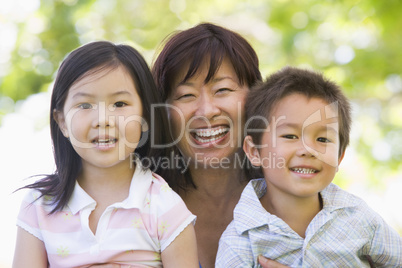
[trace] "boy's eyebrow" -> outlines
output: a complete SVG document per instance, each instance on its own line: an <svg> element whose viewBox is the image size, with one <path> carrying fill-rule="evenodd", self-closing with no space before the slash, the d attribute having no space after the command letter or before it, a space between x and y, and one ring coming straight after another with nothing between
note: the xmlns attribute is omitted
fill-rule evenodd
<svg viewBox="0 0 402 268"><path fill-rule="evenodd" d="M283 128L287 127L295 129L302 128L303 126L299 124L295 123L280 123L276 126L277 130L279 128ZM322 126L317 130L322 131L331 131L335 133L338 133L339 131L335 129L335 128L330 125L332 124L327 124ZM305 126L303 127L309 127L307 126L309 125Z"/></svg>
<svg viewBox="0 0 402 268"><path fill-rule="evenodd" d="M293 128L293 129L300 128L301 126L300 124L294 123L280 123L275 126L278 128L282 128L286 127Z"/></svg>

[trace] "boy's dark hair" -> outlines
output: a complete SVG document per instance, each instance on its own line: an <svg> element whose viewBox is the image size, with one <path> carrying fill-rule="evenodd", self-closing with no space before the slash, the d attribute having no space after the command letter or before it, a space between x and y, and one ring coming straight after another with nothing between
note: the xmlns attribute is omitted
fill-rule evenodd
<svg viewBox="0 0 402 268"><path fill-rule="evenodd" d="M205 62L209 64L209 70L206 79L206 83L213 77L220 66L224 58L229 59L233 67L241 85L247 85L249 88L262 79L259 69L259 64L257 54L248 42L240 35L230 30L220 26L209 23L203 23L186 30L174 33L163 43L163 47L153 65L152 71L157 87L158 91L164 102L168 99L176 83L184 82L196 75L200 68ZM190 185L196 187L189 172L180 170L180 169L166 169L157 171L166 179L172 188L176 189L181 188L185 188ZM177 148L171 148L166 151L167 155L181 155ZM187 70L182 82L177 80L179 75ZM243 150L239 150L240 154L243 154ZM171 141L164 141L168 143Z"/></svg>
<svg viewBox="0 0 402 268"><path fill-rule="evenodd" d="M251 136L255 144L260 144L263 133L267 126L265 121L257 118L262 117L269 120L273 109L281 99L295 93L301 94L309 98L318 98L324 100L329 104L337 102L338 108L339 132L340 143L339 156L343 154L349 143L349 138L351 126L351 107L349 101L342 92L339 86L325 78L321 73L316 72L293 67L286 67L268 77L266 81L255 86L253 90L248 95L246 103L246 115L247 125L246 134Z"/></svg>
<svg viewBox="0 0 402 268"><path fill-rule="evenodd" d="M50 128L53 145L56 168L55 173L47 176L43 179L24 187L27 188L37 189L41 192L41 196L51 196L55 206L51 213L61 210L68 202L73 192L77 176L81 170L81 158L75 151L70 142L62 133L54 117L55 112L62 112L69 90L73 84L87 76L103 70L112 70L121 66L126 70L133 80L138 94L142 102L143 112L143 117L149 125L151 118L151 105L160 102L152 75L148 66L144 59L135 49L130 46L124 45L118 45L105 41L97 41L82 46L71 52L60 65L54 84L51 100L50 115ZM166 115L162 109L156 109L154 118L151 119L156 121L152 125L159 129L152 129L154 136L154 142L159 145L162 140L162 130L167 124ZM151 150L148 132L141 135L148 135L148 137L143 145L136 148L135 153L140 159L146 156L159 154L157 151Z"/></svg>

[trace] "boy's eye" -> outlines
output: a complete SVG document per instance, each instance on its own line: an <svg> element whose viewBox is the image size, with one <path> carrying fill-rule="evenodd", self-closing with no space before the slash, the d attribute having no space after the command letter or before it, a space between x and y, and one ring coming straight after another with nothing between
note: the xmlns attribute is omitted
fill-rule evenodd
<svg viewBox="0 0 402 268"><path fill-rule="evenodd" d="M113 106L119 108L123 107L127 105L125 102L119 101L120 102L116 102Z"/></svg>
<svg viewBox="0 0 402 268"><path fill-rule="evenodd" d="M319 137L318 139L317 137L317 141L325 143L327 143L332 142L328 139L323 137Z"/></svg>
<svg viewBox="0 0 402 268"><path fill-rule="evenodd" d="M291 134L286 134L288 135L282 135L283 138L290 139L295 139L299 138L295 135Z"/></svg>
<svg viewBox="0 0 402 268"><path fill-rule="evenodd" d="M93 107L91 104L87 103L83 103L81 104L77 107L84 109L92 109Z"/></svg>

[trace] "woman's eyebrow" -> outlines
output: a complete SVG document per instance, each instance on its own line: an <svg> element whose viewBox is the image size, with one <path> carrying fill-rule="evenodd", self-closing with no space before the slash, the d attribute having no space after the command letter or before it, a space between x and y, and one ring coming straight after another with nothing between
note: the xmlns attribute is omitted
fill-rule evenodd
<svg viewBox="0 0 402 268"><path fill-rule="evenodd" d="M215 83L218 82L222 81L223 80L228 79L233 81L236 82L235 79L234 79L230 76L223 76L221 77L214 77L211 81Z"/></svg>

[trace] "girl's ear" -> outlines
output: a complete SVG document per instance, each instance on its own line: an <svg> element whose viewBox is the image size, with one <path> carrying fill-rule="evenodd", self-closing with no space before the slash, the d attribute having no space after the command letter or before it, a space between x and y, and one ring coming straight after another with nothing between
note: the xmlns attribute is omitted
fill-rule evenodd
<svg viewBox="0 0 402 268"><path fill-rule="evenodd" d="M141 131L143 132L147 132L149 130L149 126L145 119L143 118L141 118Z"/></svg>
<svg viewBox="0 0 402 268"><path fill-rule="evenodd" d="M243 149L247 157L253 166L261 166L261 162L259 152L250 135L249 135L245 137L243 145Z"/></svg>
<svg viewBox="0 0 402 268"><path fill-rule="evenodd" d="M69 138L68 131L66 127L66 125L64 115L62 112L55 109L53 111L53 119L55 120L64 136L67 138Z"/></svg>

